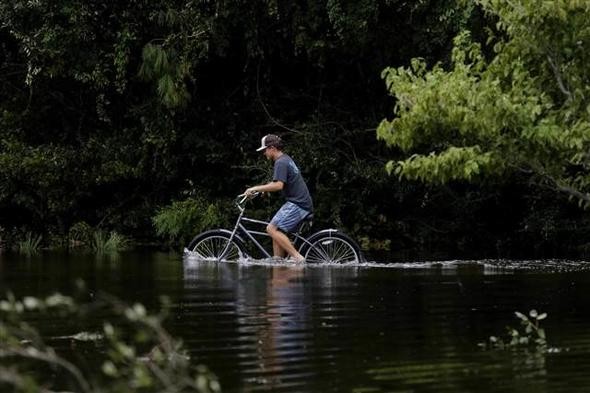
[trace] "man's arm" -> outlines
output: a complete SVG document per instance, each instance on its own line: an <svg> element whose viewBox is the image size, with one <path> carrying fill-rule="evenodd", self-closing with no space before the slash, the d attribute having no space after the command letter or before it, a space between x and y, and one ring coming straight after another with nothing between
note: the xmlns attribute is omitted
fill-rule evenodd
<svg viewBox="0 0 590 393"><path fill-rule="evenodd" d="M243 194L250 195L256 192L274 192L282 190L285 184L281 181L273 181L266 184L254 186L247 189Z"/></svg>

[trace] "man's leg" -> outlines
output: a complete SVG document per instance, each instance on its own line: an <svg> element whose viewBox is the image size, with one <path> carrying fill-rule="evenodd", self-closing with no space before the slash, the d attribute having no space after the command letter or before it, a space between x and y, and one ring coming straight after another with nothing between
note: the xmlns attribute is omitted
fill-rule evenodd
<svg viewBox="0 0 590 393"><path fill-rule="evenodd" d="M284 256L283 252L287 251L286 252L297 261L303 261L304 257L296 250L287 236L282 232L273 224L269 224L267 227L267 232L271 237L273 241L273 251L275 254L275 256ZM277 251L280 251L281 253L277 255Z"/></svg>
<svg viewBox="0 0 590 393"><path fill-rule="evenodd" d="M273 254L275 257L279 257L284 258L287 254L286 250L282 248L279 244L278 242L273 239L272 241L273 247ZM268 231L268 230L266 231L270 234Z"/></svg>

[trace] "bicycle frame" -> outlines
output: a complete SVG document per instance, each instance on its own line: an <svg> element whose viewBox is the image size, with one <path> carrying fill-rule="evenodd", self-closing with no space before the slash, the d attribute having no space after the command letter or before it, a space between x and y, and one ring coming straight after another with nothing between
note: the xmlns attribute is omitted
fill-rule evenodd
<svg viewBox="0 0 590 393"><path fill-rule="evenodd" d="M251 197L258 195L258 193L246 195L242 194L236 199L235 203L239 213L232 230L221 228L209 230L199 234L188 244L188 250L196 253L206 259L213 258L221 262L233 246L237 253L231 254L235 257L251 256L251 251L257 250L267 258L271 258L271 254L265 248L267 242L260 242L259 236L272 237L266 231L249 229L248 224L268 226L269 222L244 216L245 210L245 202ZM326 261L332 263L355 262L364 261L361 249L355 241L337 229L325 229L302 236L302 225L296 231L287 233L294 239L294 246L308 262L319 262ZM309 220L303 220L304 223Z"/></svg>
<svg viewBox="0 0 590 393"><path fill-rule="evenodd" d="M247 199L247 196L243 196L241 200L236 202L236 205L240 212L237 219L227 244L221 255L225 255L231 243L238 232L246 236L266 258L270 258L272 257L255 237L255 235L269 237L271 236L266 232L251 230L245 227L244 222L267 226L270 223L265 221L244 217L245 208L244 203ZM295 237L295 242L303 242L304 244L311 245L311 243L304 237L296 233L288 233Z"/></svg>

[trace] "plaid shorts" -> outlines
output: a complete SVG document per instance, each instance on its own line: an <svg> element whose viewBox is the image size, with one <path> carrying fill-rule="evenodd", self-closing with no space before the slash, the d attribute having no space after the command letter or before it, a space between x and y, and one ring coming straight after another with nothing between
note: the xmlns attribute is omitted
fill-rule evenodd
<svg viewBox="0 0 590 393"><path fill-rule="evenodd" d="M299 223L310 213L295 204L291 202L286 202L277 212L270 222L272 224L283 231L290 232L294 231Z"/></svg>

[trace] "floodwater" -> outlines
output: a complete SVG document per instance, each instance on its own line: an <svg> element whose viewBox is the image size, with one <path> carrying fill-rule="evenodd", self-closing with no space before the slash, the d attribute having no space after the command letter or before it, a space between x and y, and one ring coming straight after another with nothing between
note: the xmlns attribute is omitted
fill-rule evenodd
<svg viewBox="0 0 590 393"><path fill-rule="evenodd" d="M590 385L590 264L579 261L466 261L383 263L371 262L353 266L317 265L300 266L266 262L218 263L201 261L175 254L151 253L125 253L116 258L98 258L93 256L45 254L28 258L6 255L0 256L0 293L43 296L58 291L67 294L73 292L75 279L82 278L91 291L106 291L130 302L140 301L150 308L157 306L159 296L166 295L173 301L173 311L167 326L174 336L182 338L193 359L208 366L219 377L223 392L550 392L589 392ZM533 309L549 314L541 323L547 334L547 348L484 349L479 344L487 341L490 336L505 336L507 326L519 327L514 311L526 313Z"/></svg>

